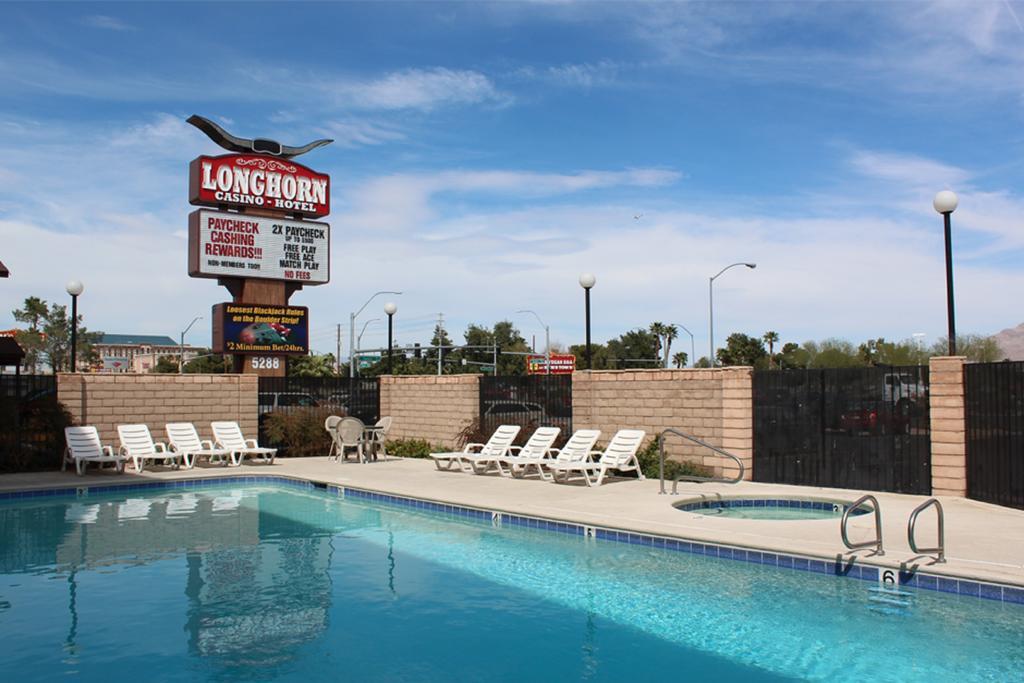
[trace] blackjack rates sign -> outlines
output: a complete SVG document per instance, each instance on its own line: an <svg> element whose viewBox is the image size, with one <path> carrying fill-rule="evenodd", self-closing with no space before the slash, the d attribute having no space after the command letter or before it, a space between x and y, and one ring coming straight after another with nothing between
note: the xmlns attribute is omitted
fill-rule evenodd
<svg viewBox="0 0 1024 683"><path fill-rule="evenodd" d="M309 347L308 312L307 307L287 306L274 306L258 304L221 303L213 306L213 352L243 355L307 355Z"/></svg>

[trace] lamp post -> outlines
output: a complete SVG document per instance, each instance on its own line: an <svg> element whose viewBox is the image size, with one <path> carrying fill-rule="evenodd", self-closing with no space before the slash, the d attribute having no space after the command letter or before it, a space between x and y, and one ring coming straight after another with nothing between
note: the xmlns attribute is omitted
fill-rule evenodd
<svg viewBox="0 0 1024 683"><path fill-rule="evenodd" d="M195 323L203 317L197 315L181 333L180 337L179 352L179 374L183 374L184 337Z"/></svg>
<svg viewBox="0 0 1024 683"><path fill-rule="evenodd" d="M362 346L361 339L366 330L369 325L380 320L379 318L376 318L365 321L363 326L357 338L356 346L361 350Z"/></svg>
<svg viewBox="0 0 1024 683"><path fill-rule="evenodd" d="M521 314L528 313L532 314L538 321L545 330L545 344L546 350L545 354L546 364L546 370L545 374L550 375L550 360L551 356L550 349L550 332L549 328L535 311L527 309L516 311Z"/></svg>
<svg viewBox="0 0 1024 683"><path fill-rule="evenodd" d="M384 311L388 317L388 340L387 363L387 372L390 376L392 373L392 360L393 338L393 317L397 310L397 305L392 302L387 302L384 306Z"/></svg>
<svg viewBox="0 0 1024 683"><path fill-rule="evenodd" d="M77 298L84 290L84 286L79 280L72 280L66 283L66 292L71 295L72 300L71 319L70 362L70 372L76 372L77 366Z"/></svg>
<svg viewBox="0 0 1024 683"><path fill-rule="evenodd" d="M585 316L586 338L586 350L585 354L586 360L586 368L588 371L592 369L591 338L590 291L596 283L596 277L590 273L584 273L579 276L579 285L585 289Z"/></svg>
<svg viewBox="0 0 1024 683"><path fill-rule="evenodd" d="M936 194L933 201L933 208L944 217L944 226L947 300L948 352L950 356L956 356L956 342L953 273L951 239L951 215L958 205L958 196L950 190L943 190Z"/></svg>
<svg viewBox="0 0 1024 683"><path fill-rule="evenodd" d="M401 295L403 292L395 291L378 291L371 296L358 310L350 314L350 378L355 378L355 367L356 363L355 356L355 336L354 327L357 316L378 296L385 294Z"/></svg>
<svg viewBox="0 0 1024 683"><path fill-rule="evenodd" d="M693 367L696 360L695 357L695 347L694 336L692 332L687 329L684 325L677 323L673 323L689 335L691 339L691 347L690 366Z"/></svg>
<svg viewBox="0 0 1024 683"><path fill-rule="evenodd" d="M715 367L716 363L715 354L713 324L713 281L730 269L737 266L745 266L751 269L757 268L755 263L737 262L725 267L715 275L709 278L709 350L711 367Z"/></svg>

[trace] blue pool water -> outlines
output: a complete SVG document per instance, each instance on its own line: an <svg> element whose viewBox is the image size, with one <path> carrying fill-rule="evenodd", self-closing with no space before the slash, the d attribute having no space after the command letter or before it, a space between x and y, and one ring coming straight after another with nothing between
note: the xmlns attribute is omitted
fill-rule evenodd
<svg viewBox="0 0 1024 683"><path fill-rule="evenodd" d="M1024 606L912 589L882 594L874 583L572 536L447 517L435 513L341 499L327 492L268 486L231 486L172 492L92 495L77 500L55 499L0 503L0 681L53 681L64 677L87 681L464 681L671 680L988 681L1019 680L1024 666Z"/></svg>

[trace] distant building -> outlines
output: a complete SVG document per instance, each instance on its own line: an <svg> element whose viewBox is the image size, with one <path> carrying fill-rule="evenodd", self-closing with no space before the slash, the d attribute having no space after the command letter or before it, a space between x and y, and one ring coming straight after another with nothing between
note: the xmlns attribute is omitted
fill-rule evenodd
<svg viewBox="0 0 1024 683"><path fill-rule="evenodd" d="M159 335L106 334L92 347L100 359L99 371L110 373L147 373L156 365L159 357L168 356L176 360L183 349L185 363L202 353L206 349L189 345L181 347L171 337Z"/></svg>

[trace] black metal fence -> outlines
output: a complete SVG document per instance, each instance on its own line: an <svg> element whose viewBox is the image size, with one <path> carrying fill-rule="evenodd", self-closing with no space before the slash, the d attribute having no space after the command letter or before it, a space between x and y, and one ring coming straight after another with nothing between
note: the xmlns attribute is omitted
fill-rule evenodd
<svg viewBox="0 0 1024 683"><path fill-rule="evenodd" d="M380 393L378 378L318 377L260 377L258 398L261 438L263 438L264 416L271 412L292 412L313 408L329 408L334 414L354 416L371 425L379 419L380 405Z"/></svg>
<svg viewBox="0 0 1024 683"><path fill-rule="evenodd" d="M69 424L68 419L57 400L57 381L55 375L0 375L0 471L25 471L56 468L60 465L64 443L63 427Z"/></svg>
<svg viewBox="0 0 1024 683"><path fill-rule="evenodd" d="M965 405L967 437L967 482L968 498L1024 509L1024 362L969 364L965 366Z"/></svg>
<svg viewBox="0 0 1024 683"><path fill-rule="evenodd" d="M753 477L755 481L922 494L931 493L931 472L928 367L888 367L762 371L754 372L754 434Z"/></svg>
<svg viewBox="0 0 1024 683"><path fill-rule="evenodd" d="M499 425L506 424L520 425L524 432L543 426L560 427L562 437L568 437L572 431L572 375L532 375L528 376L481 376L479 386L481 431L490 435Z"/></svg>

